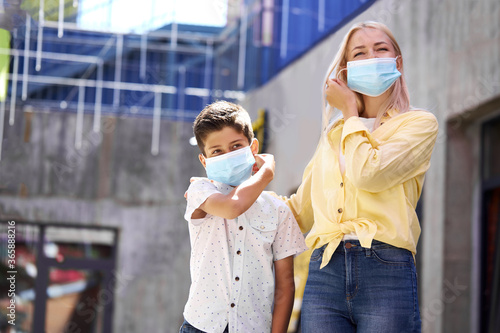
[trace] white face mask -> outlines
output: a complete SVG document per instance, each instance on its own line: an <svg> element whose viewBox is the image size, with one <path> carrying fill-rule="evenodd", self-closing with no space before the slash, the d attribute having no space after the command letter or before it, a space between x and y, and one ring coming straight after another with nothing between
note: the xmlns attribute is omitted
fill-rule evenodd
<svg viewBox="0 0 500 333"><path fill-rule="evenodd" d="M389 89L392 85L402 74L397 69L396 58L374 58L355 61L351 61L347 63L347 86L351 89L362 94L374 97L380 95Z"/></svg>
<svg viewBox="0 0 500 333"><path fill-rule="evenodd" d="M253 166L255 163L255 159L249 145L243 148L221 155L205 159L207 176L208 178L228 185L237 186L250 177L252 173Z"/></svg>
<svg viewBox="0 0 500 333"><path fill-rule="evenodd" d="M342 71L347 70L347 85L352 90L365 95L375 97L380 95L389 89L395 81L401 74L397 69L396 61L399 56L395 58L373 58L348 62L347 67L339 71L337 77ZM335 74L333 72L329 78L335 78Z"/></svg>

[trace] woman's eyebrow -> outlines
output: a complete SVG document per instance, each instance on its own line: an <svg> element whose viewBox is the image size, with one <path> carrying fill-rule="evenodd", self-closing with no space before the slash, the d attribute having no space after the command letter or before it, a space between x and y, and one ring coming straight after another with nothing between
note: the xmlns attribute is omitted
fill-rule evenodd
<svg viewBox="0 0 500 333"><path fill-rule="evenodd" d="M357 49L361 49L367 47L364 45L360 45L355 47L351 50L351 52ZM378 41L380 42L376 42L374 45L374 46L378 46L382 44L388 44L387 42L383 41Z"/></svg>
<svg viewBox="0 0 500 333"><path fill-rule="evenodd" d="M360 45L355 47L350 51L353 51L357 49L365 48L365 46L364 45Z"/></svg>

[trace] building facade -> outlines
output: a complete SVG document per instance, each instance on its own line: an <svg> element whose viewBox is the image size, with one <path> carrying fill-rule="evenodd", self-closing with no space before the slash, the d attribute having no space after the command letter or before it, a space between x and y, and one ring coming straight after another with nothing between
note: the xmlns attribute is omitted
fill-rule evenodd
<svg viewBox="0 0 500 333"><path fill-rule="evenodd" d="M17 236L19 327L28 332L37 332L41 328L74 332L178 332L189 287L189 236L183 213L185 206L184 194L191 176L205 174L197 159L198 148L190 144L193 119L205 104L221 98L242 103L256 122L254 126L266 151L276 156L276 176L269 188L283 195L292 194L300 183L305 166L315 151L321 128L321 91L328 67L345 33L354 22L373 20L387 24L401 45L412 105L432 111L439 120L440 130L419 207L422 229L417 258L423 332L495 332L500 326L500 229L499 225L500 189L500 4L495 0L418 0L337 1L251 0L228 2L228 25L223 29L196 28L173 24L146 34L125 34L77 29L73 18L59 26L55 9L51 13L54 20L40 24L39 16L6 5L0 24L9 17L10 44L8 64L0 57L0 73L7 73L8 94L0 94L2 130L0 169L1 264L7 259L9 221L15 221ZM8 285L0 284L2 309L6 298ZM62 2L74 16L73 1ZM39 11L36 0L30 6Z"/></svg>
<svg viewBox="0 0 500 333"><path fill-rule="evenodd" d="M280 193L291 193L300 182L302 172L315 150L321 128L321 90L328 67L343 37L353 23L369 20L385 23L393 32L402 49L406 76L412 105L426 109L435 114L440 124L439 134L423 190L421 219L422 231L417 259L419 279L421 313L425 332L492 332L498 330L499 250L499 170L500 64L500 5L497 1L410 1L381 0L352 19L265 85L247 94L244 104L250 110L261 108L269 110L270 128L269 150L276 155L277 166L273 189Z"/></svg>

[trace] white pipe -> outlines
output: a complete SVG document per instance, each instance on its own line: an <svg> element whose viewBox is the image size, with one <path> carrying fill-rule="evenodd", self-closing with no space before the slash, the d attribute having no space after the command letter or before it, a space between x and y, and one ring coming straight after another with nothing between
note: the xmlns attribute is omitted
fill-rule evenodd
<svg viewBox="0 0 500 333"><path fill-rule="evenodd" d="M318 31L323 32L325 28L325 0L319 0L318 7Z"/></svg>
<svg viewBox="0 0 500 333"><path fill-rule="evenodd" d="M180 114L181 122L183 118L184 120L185 103L185 99L186 79L186 68L184 65L180 65L182 66L179 66L179 76L180 74L179 83L179 100L178 109L180 110Z"/></svg>
<svg viewBox="0 0 500 333"><path fill-rule="evenodd" d="M102 87L108 89L114 89L117 85L122 90L149 92L159 92L169 94L175 94L177 91L177 87L173 86L145 84L122 82L116 84L114 81L103 81ZM63 78L59 77L36 75L28 75L28 79L30 83L53 84L71 86L76 86L83 85L86 87L96 87L97 85L95 80L85 79ZM13 75L9 73L9 78L12 79ZM190 94L197 96L196 94Z"/></svg>
<svg viewBox="0 0 500 333"><path fill-rule="evenodd" d="M210 41L207 41L206 50L205 68L204 77L204 88L208 90L209 90L210 81L211 69L212 62L213 56L213 47L212 40L208 40ZM208 96L204 96L203 99L203 105L206 105L208 102Z"/></svg>
<svg viewBox="0 0 500 333"><path fill-rule="evenodd" d="M78 103L77 112L76 124L75 139L75 147L78 151L82 146L83 126L84 107L85 87L85 86L81 85L79 87Z"/></svg>
<svg viewBox="0 0 500 333"><path fill-rule="evenodd" d="M9 121L9 125L13 126L15 119L16 100L17 92L18 71L19 61L19 56L17 53L14 57L13 70L11 84L11 91L10 108Z"/></svg>
<svg viewBox="0 0 500 333"><path fill-rule="evenodd" d="M94 114L93 131L97 134L100 130L100 124L102 104L102 95L103 73L103 63L99 63L97 70L96 91L95 105Z"/></svg>
<svg viewBox="0 0 500 333"><path fill-rule="evenodd" d="M115 84L121 82L122 57L123 49L123 34L119 34L117 37L116 55L115 76L114 78ZM113 104L114 107L118 107L120 102L119 100L120 94L120 89L118 84L114 89Z"/></svg>
<svg viewBox="0 0 500 333"><path fill-rule="evenodd" d="M283 0L282 15L281 37L280 50L280 56L282 59L286 58L287 52L287 44L288 30L289 8L289 0Z"/></svg>
<svg viewBox="0 0 500 333"><path fill-rule="evenodd" d="M40 71L41 67L42 50L43 38L44 15L44 0L40 0L39 17L38 35L37 42L37 50L36 65L35 67L36 71Z"/></svg>
<svg viewBox="0 0 500 333"><path fill-rule="evenodd" d="M175 50L177 46L178 32L178 26L176 22L172 22L172 34L171 43L171 47Z"/></svg>
<svg viewBox="0 0 500 333"><path fill-rule="evenodd" d="M211 90L209 89L204 88L186 87L184 90L184 94L187 95L203 97L205 101L205 99L210 96Z"/></svg>
<svg viewBox="0 0 500 333"><path fill-rule="evenodd" d="M268 47L272 45L273 35L274 9L273 11L274 4L274 0L264 0L263 3L262 17L261 40L262 46Z"/></svg>
<svg viewBox="0 0 500 333"><path fill-rule="evenodd" d="M26 102L27 96L28 81L27 77L29 72L29 60L30 42L31 36L30 38L31 30L31 19L28 13L26 13L26 20L25 43L24 52L23 59L24 57L23 65L23 69L22 92L22 100Z"/></svg>
<svg viewBox="0 0 500 333"><path fill-rule="evenodd" d="M146 68L147 48L147 34L145 33L141 35L141 39L140 50L141 50L140 55L140 79L144 81L146 77Z"/></svg>
<svg viewBox="0 0 500 333"><path fill-rule="evenodd" d="M240 30L240 38L239 49L238 66L237 87L242 90L244 86L245 77L245 73L246 51L246 37L247 19L246 8L244 3L242 3L241 6Z"/></svg>
<svg viewBox="0 0 500 333"><path fill-rule="evenodd" d="M82 85L86 87L97 87L98 85L95 80L83 79L65 78L49 76L35 75L28 75L28 79L31 83L50 84L56 85L75 86ZM122 82L118 84L121 90L148 92L156 92L164 94L176 94L178 88L174 86L143 84ZM224 90L210 89L190 87L186 87L183 93L186 95L203 97L212 95L219 97L232 95L236 97L227 97L230 98L235 98L241 100L245 98L245 94L243 91L231 90ZM112 89L117 85L112 81L102 81L102 88ZM12 80L14 75L9 74L8 78Z"/></svg>
<svg viewBox="0 0 500 333"><path fill-rule="evenodd" d="M223 37L217 36L208 36L200 35L189 33L185 33L177 31L177 40L197 41L202 42L206 41L208 38L212 39L216 38L217 41L222 42L228 39L227 35ZM92 31L101 34L117 34L116 30L113 30L99 27L99 29L82 28L76 23L69 22L65 22L64 25L65 29L77 32L87 32ZM149 31L148 36L152 38L166 38L168 39L173 37L172 31L168 30L164 30L162 31ZM51 21L44 21L44 27L53 28L57 29L59 23ZM141 34L132 32L126 34L132 36Z"/></svg>
<svg viewBox="0 0 500 333"><path fill-rule="evenodd" d="M152 131L152 137L151 154L155 156L158 155L159 151L160 128L161 122L161 93L156 92L158 93L155 93L154 102L153 126Z"/></svg>
<svg viewBox="0 0 500 333"><path fill-rule="evenodd" d="M98 63L100 60L100 58L96 56L90 56L74 54L62 53L45 52L41 52L42 59L43 58L55 60L79 62L88 63ZM29 51L13 49L0 49L0 54L4 54L24 56L26 55L31 58L35 58L39 54L34 51Z"/></svg>
<svg viewBox="0 0 500 333"><path fill-rule="evenodd" d="M64 26L63 28L64 22L64 7L65 1L63 0L59 0L59 4L58 23L58 36L59 38L63 37L64 31Z"/></svg>

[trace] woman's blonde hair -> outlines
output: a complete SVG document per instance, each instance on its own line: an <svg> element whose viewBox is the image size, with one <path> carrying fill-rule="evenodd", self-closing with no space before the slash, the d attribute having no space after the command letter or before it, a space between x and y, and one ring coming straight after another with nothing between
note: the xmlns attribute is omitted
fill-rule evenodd
<svg viewBox="0 0 500 333"><path fill-rule="evenodd" d="M386 110L393 109L399 113L407 112L410 108L409 95L407 86L404 77L403 64L401 50L392 33L387 26L382 23L371 21L354 24L345 36L333 61L329 67L327 74L323 81L322 88L324 91L326 81L334 71L335 76L347 83L347 71L343 70L347 65L347 46L353 34L359 30L367 28L377 29L385 33L390 39L395 50L396 56L401 56L401 67L399 70L402 74L390 88L391 94L388 100L379 111L375 123L375 128L379 126L381 117ZM326 130L332 119L335 120L341 117L341 113L339 110L335 111L326 101L324 92L322 93L323 99L323 129ZM364 110L364 104L360 93L355 92L358 109L361 114Z"/></svg>

